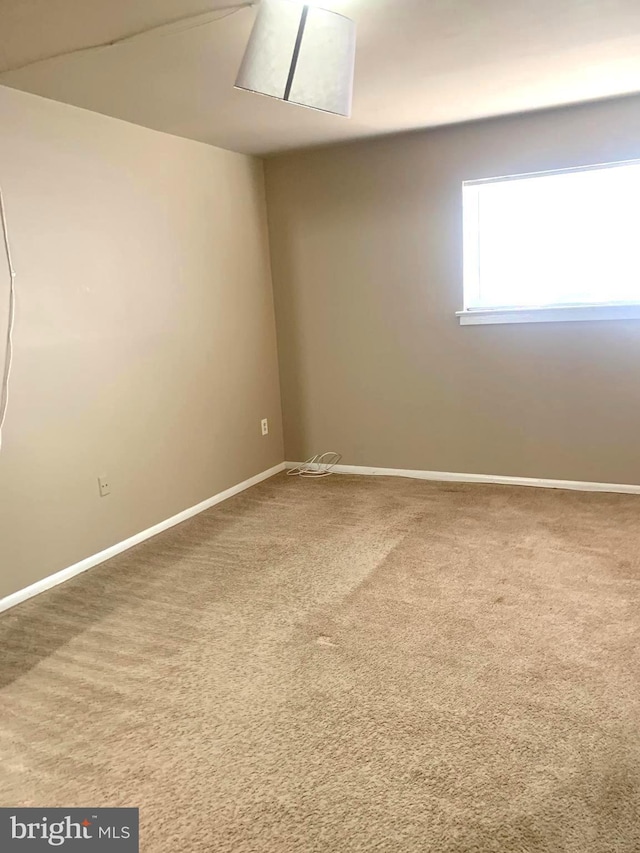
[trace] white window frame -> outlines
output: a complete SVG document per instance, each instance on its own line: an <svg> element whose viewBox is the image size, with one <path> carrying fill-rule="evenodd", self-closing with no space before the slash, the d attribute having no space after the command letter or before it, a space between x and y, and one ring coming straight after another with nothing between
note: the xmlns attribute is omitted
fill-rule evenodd
<svg viewBox="0 0 640 853"><path fill-rule="evenodd" d="M470 293L478 292L480 286L478 216L479 188L483 185L499 182L578 172L599 170L640 164L640 158L623 161L489 178L484 179L464 181L462 185L463 213L463 296L464 308L456 313L461 325L551 322L640 319L640 302L616 303L592 303L581 305L565 305L519 308L479 308L467 307ZM476 204L472 204L475 196Z"/></svg>

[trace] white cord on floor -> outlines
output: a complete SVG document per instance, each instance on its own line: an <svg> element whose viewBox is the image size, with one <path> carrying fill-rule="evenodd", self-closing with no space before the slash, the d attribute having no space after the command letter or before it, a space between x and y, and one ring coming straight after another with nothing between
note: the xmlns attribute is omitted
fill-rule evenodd
<svg viewBox="0 0 640 853"><path fill-rule="evenodd" d="M0 450L2 446L2 432L6 418L9 396L9 387L13 355L13 332L15 320L15 281L16 275L12 260L4 200L1 187L0 188L0 218L2 226L5 252L10 275L9 298L9 308L4 368L0 388Z"/></svg>
<svg viewBox="0 0 640 853"><path fill-rule="evenodd" d="M287 471L287 476L297 476L315 478L324 477L330 475L334 466L338 464L342 457L341 454L333 451L329 451L324 453L315 455L305 462L298 466Z"/></svg>

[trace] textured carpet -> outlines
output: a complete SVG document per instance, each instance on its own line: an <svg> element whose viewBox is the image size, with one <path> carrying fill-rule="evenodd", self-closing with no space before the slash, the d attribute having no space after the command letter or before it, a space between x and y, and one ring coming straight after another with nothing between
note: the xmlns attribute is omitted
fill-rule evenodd
<svg viewBox="0 0 640 853"><path fill-rule="evenodd" d="M518 853L638 853L640 840L640 497L516 488L435 484L401 479L336 476L319 482L280 475L0 617L2 651L0 799L3 805L139 806L144 853L337 853L362 850L396 853Z"/></svg>

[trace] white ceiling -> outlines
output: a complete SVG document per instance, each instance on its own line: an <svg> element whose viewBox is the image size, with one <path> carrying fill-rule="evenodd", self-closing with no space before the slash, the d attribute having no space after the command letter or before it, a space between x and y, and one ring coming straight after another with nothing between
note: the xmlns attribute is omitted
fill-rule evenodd
<svg viewBox="0 0 640 853"><path fill-rule="evenodd" d="M640 91L640 0L327 0L316 4L344 13L357 21L358 37L353 116L350 121L233 89L233 82L256 11L246 7L219 21L195 19L188 25L171 26L121 45L41 62L16 71L5 70L62 51L115 39L179 17L228 8L228 0L0 0L0 83L151 127L235 150L259 154L594 99Z"/></svg>

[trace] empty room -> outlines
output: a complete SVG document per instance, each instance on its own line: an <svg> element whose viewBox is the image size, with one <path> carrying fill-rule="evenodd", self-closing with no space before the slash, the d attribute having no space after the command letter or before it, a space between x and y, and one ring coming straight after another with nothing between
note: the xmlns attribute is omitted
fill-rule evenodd
<svg viewBox="0 0 640 853"><path fill-rule="evenodd" d="M264 0L0 0L0 852L51 850L166 853L638 853L640 848L640 3L634 0Z"/></svg>

